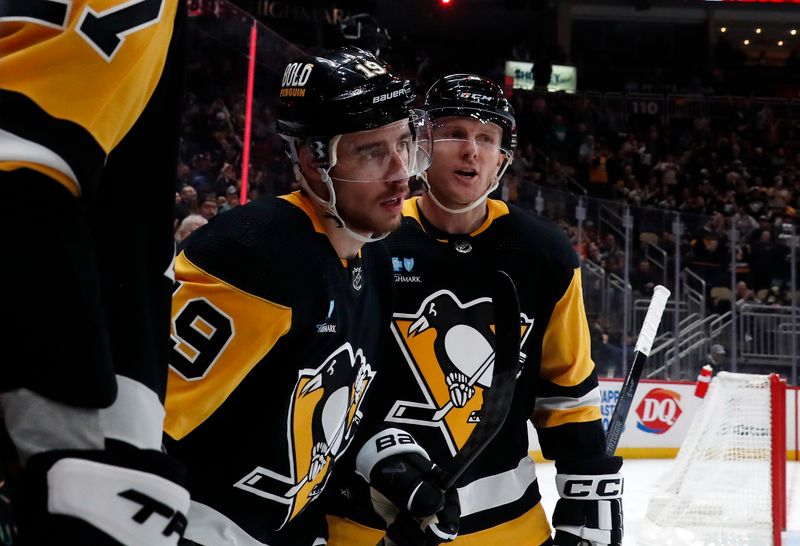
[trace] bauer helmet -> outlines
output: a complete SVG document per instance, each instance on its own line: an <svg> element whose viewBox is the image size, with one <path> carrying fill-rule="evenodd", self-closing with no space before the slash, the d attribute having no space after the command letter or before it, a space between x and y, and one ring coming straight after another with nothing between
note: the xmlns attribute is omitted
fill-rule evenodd
<svg viewBox="0 0 800 546"><path fill-rule="evenodd" d="M336 209L336 195L333 181L360 182L379 182L409 178L422 172L430 165L432 140L430 124L426 112L411 108L415 96L408 82L392 74L388 65L367 51L352 46L348 46L317 56L307 56L288 64L282 77L277 108L277 131L286 143L287 152L294 165L296 177L303 187L342 227L347 229L347 224ZM364 161L364 171L348 178L338 178L336 172L337 156L348 152L338 147L343 134L381 130L392 124L407 125L409 138L402 143L403 166L388 174L377 160ZM314 164L329 192L328 200L321 199L309 186L299 166L299 149L306 144L313 154ZM376 238L364 238L348 229L351 235L357 239L368 242Z"/></svg>

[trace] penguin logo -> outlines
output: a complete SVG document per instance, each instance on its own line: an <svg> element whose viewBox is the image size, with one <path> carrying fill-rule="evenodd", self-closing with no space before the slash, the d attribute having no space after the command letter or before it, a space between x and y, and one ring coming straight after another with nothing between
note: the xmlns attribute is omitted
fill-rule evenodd
<svg viewBox="0 0 800 546"><path fill-rule="evenodd" d="M288 476L263 467L257 467L236 483L236 487L284 505L287 513L281 528L321 494L329 478L334 461L346 451L362 418L360 407L366 392L375 374L360 348L355 351L348 342L337 349L317 368L300 370L290 399L287 420L288 457L290 472Z"/></svg>
<svg viewBox="0 0 800 546"><path fill-rule="evenodd" d="M486 296L463 304L450 290L440 290L427 297L415 314L396 313L393 318L391 330L424 397L424 402L397 400L385 420L391 422L439 428L452 454L456 453L466 441L480 417L484 391L491 388L494 362L494 328L492 299ZM521 313L520 322L522 347L530 334L533 320Z"/></svg>

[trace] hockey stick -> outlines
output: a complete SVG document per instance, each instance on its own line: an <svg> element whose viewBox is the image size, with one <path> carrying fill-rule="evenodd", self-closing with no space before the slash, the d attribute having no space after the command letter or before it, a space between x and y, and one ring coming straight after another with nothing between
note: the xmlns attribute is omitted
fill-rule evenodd
<svg viewBox="0 0 800 546"><path fill-rule="evenodd" d="M399 405L391 415L396 418L415 419L429 421L433 424L435 424L442 420L450 411L454 406L452 399L439 408L419 407L408 405ZM473 387L481 377L495 361L495 354L493 351L480 365L467 382L467 386Z"/></svg>
<svg viewBox="0 0 800 546"><path fill-rule="evenodd" d="M654 293L638 337L635 347L633 362L620 391L620 395L615 407L607 432L606 454L610 456L614 455L622 433L645 363L649 355L667 301L671 293L667 288L658 284L654 289Z"/></svg>
<svg viewBox="0 0 800 546"><path fill-rule="evenodd" d="M481 418L462 447L450 461L443 467L443 471L434 482L443 492L451 489L462 474L492 440L505 422L512 400L521 363L519 358L521 333L519 301L513 280L503 271L497 270L493 278L493 297L495 332L495 354L491 388L484 391ZM394 543L386 536L378 545L390 546ZM398 517L411 517L405 512Z"/></svg>
<svg viewBox="0 0 800 546"><path fill-rule="evenodd" d="M510 276L503 271L497 270L493 280L493 298L495 329L495 354L491 388L484 391L480 420L462 447L445 467L437 485L444 491L450 489L469 466L500 430L507 416L515 388L517 375L521 365L519 357L521 333L519 304L514 283Z"/></svg>

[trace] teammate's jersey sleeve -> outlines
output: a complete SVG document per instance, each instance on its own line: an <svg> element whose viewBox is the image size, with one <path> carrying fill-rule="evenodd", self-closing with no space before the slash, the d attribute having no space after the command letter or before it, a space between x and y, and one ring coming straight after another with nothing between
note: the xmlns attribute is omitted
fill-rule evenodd
<svg viewBox="0 0 800 546"><path fill-rule="evenodd" d="M543 336L541 362L536 400L532 420L537 430L545 459L556 459L567 457L588 456L602 450L603 438L600 410L600 391L593 362L590 355L590 336L582 294L581 268L575 268L566 291L556 304Z"/></svg>
<svg viewBox="0 0 800 546"><path fill-rule="evenodd" d="M86 191L85 185L102 166L104 158L122 139L140 116L160 79L172 34L173 24L156 24L174 19L179 0L145 0L137 3L118 0L63 0L28 0L20 2L4 2L0 7L0 170L12 170L24 167L33 169L55 179L76 195Z"/></svg>
<svg viewBox="0 0 800 546"><path fill-rule="evenodd" d="M251 294L202 270L181 253L176 260L176 274L177 288L173 296L172 310L171 337L175 346L169 371L166 408L165 430L173 438L180 439L209 417L225 400L250 371L291 328L292 309Z"/></svg>
<svg viewBox="0 0 800 546"><path fill-rule="evenodd" d="M590 356L590 337L581 292L581 276L580 269L575 269L569 287L554 309L543 338L540 378L551 384L554 388L573 389L582 385L593 376L594 366ZM600 418L597 393L594 389L582 397L542 398L538 400L534 414L534 422L538 427L551 427L570 422L584 422Z"/></svg>

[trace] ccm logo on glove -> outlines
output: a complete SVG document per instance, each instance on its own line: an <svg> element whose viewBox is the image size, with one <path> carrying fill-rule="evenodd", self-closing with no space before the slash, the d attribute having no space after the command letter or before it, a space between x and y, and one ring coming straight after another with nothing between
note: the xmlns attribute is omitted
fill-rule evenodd
<svg viewBox="0 0 800 546"><path fill-rule="evenodd" d="M592 476L562 476L557 477L557 482L563 479L563 484L558 484L564 498L597 498L601 499L618 498L622 495L622 487L623 481L622 477L616 477L600 479Z"/></svg>

